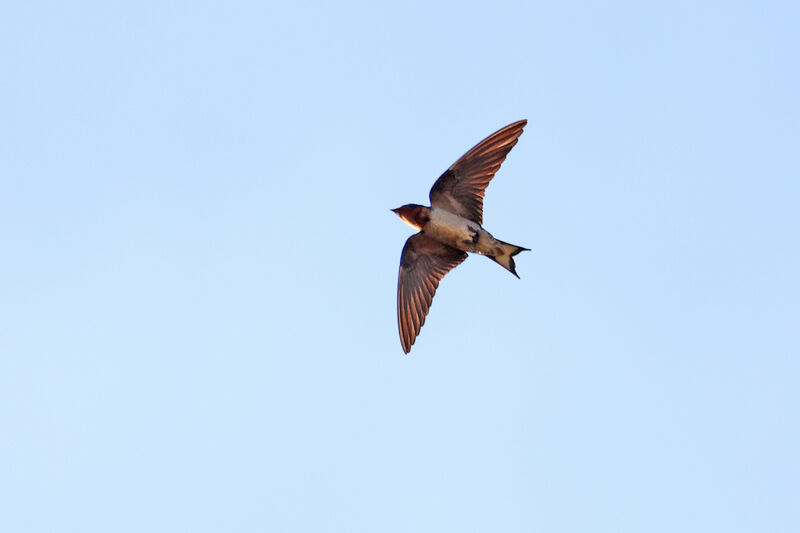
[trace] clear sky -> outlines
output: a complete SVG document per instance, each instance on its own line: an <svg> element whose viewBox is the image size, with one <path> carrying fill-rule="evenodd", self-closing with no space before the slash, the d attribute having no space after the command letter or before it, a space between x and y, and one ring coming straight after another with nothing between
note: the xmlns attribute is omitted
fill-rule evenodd
<svg viewBox="0 0 800 533"><path fill-rule="evenodd" d="M15 2L0 6L0 530L6 532L393 532L490 531L517 532L800 532L800 134L797 2L224 2ZM467 149L495 130L522 117L530 124L487 191L484 224L498 238L533 249L516 258L520 281L484 257L472 257L444 278L423 331L408 357L401 350L396 323L396 279L401 247L412 231L388 209L407 203L426 203L433 180Z"/></svg>

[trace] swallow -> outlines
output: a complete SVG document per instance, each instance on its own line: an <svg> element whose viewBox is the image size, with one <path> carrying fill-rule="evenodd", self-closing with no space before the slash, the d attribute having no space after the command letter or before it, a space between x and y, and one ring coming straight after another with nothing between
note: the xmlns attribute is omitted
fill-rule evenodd
<svg viewBox="0 0 800 533"><path fill-rule="evenodd" d="M398 325L402 347L405 353L409 352L424 323L440 280L451 270L464 261L470 252L486 256L502 266L518 278L515 267L514 256L529 249L498 240L482 227L483 203L485 189L522 133L527 121L519 120L492 134L464 154L437 179L429 193L430 206L410 204L391 210L418 232L406 241L401 256L398 279L397 302Z"/></svg>

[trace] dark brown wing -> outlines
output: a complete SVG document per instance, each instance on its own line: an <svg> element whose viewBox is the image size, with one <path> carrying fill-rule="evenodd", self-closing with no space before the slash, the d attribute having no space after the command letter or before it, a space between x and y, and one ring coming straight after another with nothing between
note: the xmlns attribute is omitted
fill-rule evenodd
<svg viewBox="0 0 800 533"><path fill-rule="evenodd" d="M482 208L485 189L522 133L527 120L521 120L505 127L486 138L466 153L438 178L430 192L431 205L442 208L482 225Z"/></svg>
<svg viewBox="0 0 800 533"><path fill-rule="evenodd" d="M448 246L433 239L422 233L417 233L408 239L402 251L398 280L398 295L397 299L399 332L404 353L409 352L424 323L434 295L441 279L448 272L466 259L467 253Z"/></svg>

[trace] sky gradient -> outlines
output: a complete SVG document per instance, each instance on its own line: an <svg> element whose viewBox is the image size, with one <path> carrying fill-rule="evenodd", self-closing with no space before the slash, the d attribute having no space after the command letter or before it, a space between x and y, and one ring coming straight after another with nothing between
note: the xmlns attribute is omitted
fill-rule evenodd
<svg viewBox="0 0 800 533"><path fill-rule="evenodd" d="M0 413L0 530L11 532L340 531L793 532L800 531L800 246L799 8L792 2L669 2L451 3L76 2L5 2L0 11ZM484 257L472 257L445 277L410 356L402 354L396 323L396 281L400 250L412 231L388 210L407 203L426 203L432 182L460 155L494 130L524 117L529 125L487 191L483 225L498 238L533 249L516 257L520 281Z"/></svg>

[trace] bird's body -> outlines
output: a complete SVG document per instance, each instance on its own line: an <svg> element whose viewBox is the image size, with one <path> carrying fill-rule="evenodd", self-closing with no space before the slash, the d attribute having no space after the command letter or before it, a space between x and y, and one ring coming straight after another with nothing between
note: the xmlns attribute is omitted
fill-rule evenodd
<svg viewBox="0 0 800 533"><path fill-rule="evenodd" d="M430 210L430 220L421 230L429 236L443 243L460 250L468 252L487 253L490 249L490 245L493 238L479 224L441 208L433 207Z"/></svg>
<svg viewBox="0 0 800 533"><path fill-rule="evenodd" d="M517 276L513 256L526 249L498 240L482 227L482 202L485 188L519 137L527 121L523 120L509 125L490 136L470 150L448 169L436 182L430 192L431 207L410 203L393 210L402 219L420 232L408 239L402 253L398 284L398 322L403 350L408 353L422 326L441 278L450 270L466 259L468 251L487 256Z"/></svg>
<svg viewBox="0 0 800 533"><path fill-rule="evenodd" d="M479 224L442 208L411 205L396 210L400 216L416 229L432 239L458 250L476 253L487 256L493 260L502 259L509 251L507 247L518 248L522 251L526 249L507 244L495 238ZM405 219L402 213L403 209L409 209L413 212L408 220L422 220L420 227ZM515 269L509 268L512 273L516 275Z"/></svg>

